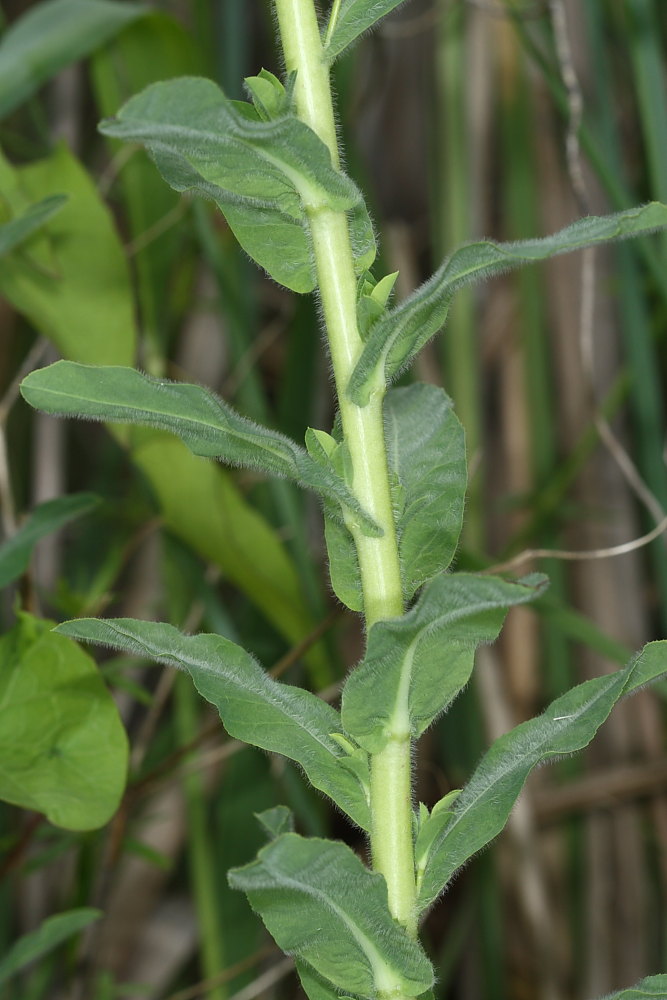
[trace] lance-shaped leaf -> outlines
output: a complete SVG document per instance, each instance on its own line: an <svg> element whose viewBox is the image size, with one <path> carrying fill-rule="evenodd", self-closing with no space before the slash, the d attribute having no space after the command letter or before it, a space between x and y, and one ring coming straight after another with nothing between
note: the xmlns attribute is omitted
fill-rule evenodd
<svg viewBox="0 0 667 1000"><path fill-rule="evenodd" d="M133 369L113 366L87 366L60 360L53 365L31 372L21 383L21 393L30 405L52 414L151 426L177 434L195 455L219 458L232 465L256 467L267 473L286 477L346 506L370 534L381 533L371 518L363 513L355 497L333 471L314 462L303 449L282 434L259 425L239 414L208 390L199 386L151 378Z"/></svg>
<svg viewBox="0 0 667 1000"><path fill-rule="evenodd" d="M52 916L43 921L39 928L20 937L6 952L0 960L0 986L36 960L48 954L69 938L100 918L103 914L100 910L89 908L78 908Z"/></svg>
<svg viewBox="0 0 667 1000"><path fill-rule="evenodd" d="M67 200L67 195L52 195L30 206L16 217L0 225L0 256L7 254L19 246L44 225L54 215L63 207Z"/></svg>
<svg viewBox="0 0 667 1000"><path fill-rule="evenodd" d="M371 266L376 253L372 227L360 193L351 180L333 167L328 148L307 125L290 114L269 122L261 120L253 104L229 101L214 82L190 76L154 84L128 101L113 119L104 120L99 129L106 135L144 144L166 181L177 191L196 191L216 201L245 251L275 279L294 291L307 292L315 288L316 280L309 240L306 210L324 207L351 212L350 223L360 271Z"/></svg>
<svg viewBox="0 0 667 1000"><path fill-rule="evenodd" d="M368 401L371 384L380 371L389 382L406 366L426 343L445 323L452 298L458 289L469 283L496 275L519 266L590 246L649 233L667 225L667 205L655 202L608 216L584 218L547 237L503 244L485 240L458 248L422 287L392 310L373 327L347 388L349 397L360 406Z"/></svg>
<svg viewBox="0 0 667 1000"><path fill-rule="evenodd" d="M268 751L279 753L299 763L314 786L327 794L362 828L368 829L369 817L367 800L361 784L350 770L340 766L339 759L347 756L345 751L331 734L343 732L339 714L329 705L308 691L275 681L246 650L219 635L209 634L186 636L170 625L129 619L80 619L59 625L57 631L83 641L102 644L178 667L190 674L200 694L217 708L226 730L233 737Z"/></svg>
<svg viewBox="0 0 667 1000"><path fill-rule="evenodd" d="M48 500L36 507L14 535L0 546L0 587L4 587L23 573L28 566L34 546L40 539L64 526L71 521L87 513L101 501L93 494L81 493Z"/></svg>
<svg viewBox="0 0 667 1000"><path fill-rule="evenodd" d="M386 15L400 5L404 0L342 0L332 24L330 24L324 41L324 56L331 63L351 44L361 35Z"/></svg>
<svg viewBox="0 0 667 1000"><path fill-rule="evenodd" d="M149 8L132 3L118 2L111 0L47 0L34 6L7 30L0 41L0 117L4 117L34 93L52 76L65 66L86 56L139 16L146 14Z"/></svg>
<svg viewBox="0 0 667 1000"><path fill-rule="evenodd" d="M427 585L414 607L401 617L378 622L370 628L366 654L361 664L349 677L343 691L342 716L345 728L363 748L372 753L381 751L390 738L417 738L451 702L467 683L472 672L475 648L479 643L492 641L499 633L507 607L533 600L544 588L547 579L537 576L516 583L493 577L457 573L442 575Z"/></svg>
<svg viewBox="0 0 667 1000"><path fill-rule="evenodd" d="M351 849L341 843L286 834L262 849L255 862L229 872L230 885L244 891L280 947L315 970L318 975L338 989L369 998L381 996L419 996L433 984L433 971L422 949L392 918L388 909L386 883L383 876L370 872Z"/></svg>
<svg viewBox="0 0 667 1000"><path fill-rule="evenodd" d="M667 1000L667 974L661 974L645 978L634 986L607 995L601 1000Z"/></svg>
<svg viewBox="0 0 667 1000"><path fill-rule="evenodd" d="M441 388L418 383L408 387L391 389L386 396L384 406L385 436L396 523L404 598L408 603L422 584L447 569L455 553L462 525L467 477L464 432L453 410L451 401ZM325 508L325 533L332 586L339 600L352 610L361 611L364 605L355 544L351 534L327 504Z"/></svg>
<svg viewBox="0 0 667 1000"><path fill-rule="evenodd" d="M583 749L591 740L618 700L667 672L667 641L649 643L623 670L584 682L554 701L541 716L520 725L494 743L455 802L452 818L432 847L418 896L419 909L423 909L434 901L453 875L469 858L493 839L502 829L530 771L543 761Z"/></svg>

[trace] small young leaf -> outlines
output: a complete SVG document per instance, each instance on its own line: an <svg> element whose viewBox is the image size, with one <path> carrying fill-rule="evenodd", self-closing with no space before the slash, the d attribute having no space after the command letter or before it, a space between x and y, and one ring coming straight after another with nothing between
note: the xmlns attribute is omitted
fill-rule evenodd
<svg viewBox="0 0 667 1000"><path fill-rule="evenodd" d="M87 513L101 501L94 494L80 493L48 500L36 507L14 535L0 546L0 587L6 586L21 575L27 568L35 544L42 538L58 530L71 521Z"/></svg>
<svg viewBox="0 0 667 1000"><path fill-rule="evenodd" d="M181 438L195 455L222 458L229 464L256 467L267 473L287 477L329 498L344 504L372 535L380 531L371 518L363 514L356 499L342 481L332 471L314 462L305 451L282 434L261 426L242 416L204 387L150 378L133 369L110 366L87 366L60 360L52 366L31 372L21 383L21 393L29 404L48 413L152 426L169 431Z"/></svg>
<svg viewBox="0 0 667 1000"><path fill-rule="evenodd" d="M241 647L219 635L209 634L186 636L170 625L129 619L80 619L59 625L57 631L82 641L99 643L176 666L189 672L200 694L217 708L227 732L233 737L268 751L279 753L299 763L314 786L327 794L363 829L368 829L369 821L368 803L362 786L348 769L340 767L339 760L346 753L330 734L342 730L339 714L329 705L308 691L273 680L253 657Z"/></svg>
<svg viewBox="0 0 667 1000"><path fill-rule="evenodd" d="M362 34L403 2L403 0L342 0L335 23L325 39L324 50L325 58L331 63Z"/></svg>
<svg viewBox="0 0 667 1000"><path fill-rule="evenodd" d="M90 908L78 908L46 918L38 929L24 935L15 942L0 960L0 986L31 963L54 950L62 943L88 926L102 916L102 911Z"/></svg>
<svg viewBox="0 0 667 1000"><path fill-rule="evenodd" d="M645 978L634 986L607 995L601 1000L667 1000L667 974L661 974Z"/></svg>
<svg viewBox="0 0 667 1000"><path fill-rule="evenodd" d="M229 884L244 891L280 947L305 963L337 989L369 998L380 996L418 996L433 985L433 971L422 949L392 918L388 909L386 884L383 876L370 872L351 849L339 842L303 838L295 834L286 834L263 848L254 863L229 872Z"/></svg>
<svg viewBox="0 0 667 1000"><path fill-rule="evenodd" d="M346 391L354 402L362 406L367 402L371 386L380 369L387 383L396 377L428 341L444 325L453 296L463 285L498 274L522 265L597 244L647 234L667 225L667 205L655 202L643 206L603 217L584 218L547 237L505 244L483 241L463 246L456 250L424 285L390 312L374 326L353 373Z"/></svg>
<svg viewBox="0 0 667 1000"><path fill-rule="evenodd" d="M30 206L15 218L0 224L0 257L14 250L38 230L47 223L50 218L62 209L67 200L67 195L52 195Z"/></svg>
<svg viewBox="0 0 667 1000"><path fill-rule="evenodd" d="M444 574L427 584L415 606L401 617L378 622L370 628L366 654L361 664L348 678L342 695L342 717L346 730L369 752L376 753L383 749L391 736L417 738L453 700L469 680L473 665L475 647L481 642L490 642L498 636L507 607L535 599L546 584L545 577L533 577L516 583L489 576L457 573Z"/></svg>
<svg viewBox="0 0 667 1000"><path fill-rule="evenodd" d="M283 805L279 805L255 814L256 818L269 838L273 839L285 833L294 832L294 817L290 809Z"/></svg>
<svg viewBox="0 0 667 1000"><path fill-rule="evenodd" d="M327 147L307 125L289 114L273 121L262 121L253 105L229 101L214 82L190 76L153 84L127 102L114 119L105 120L99 127L105 135L144 144L167 182L177 191L194 190L216 201L244 250L276 280L297 292L311 292L317 283L309 243L306 208L328 207L340 211L353 211L351 222L361 270L369 268L375 254L371 225L359 191L350 179L334 168Z"/></svg>
<svg viewBox="0 0 667 1000"><path fill-rule="evenodd" d="M117 809L125 787L128 752L127 738L114 701L101 678L94 661L67 637L54 634L48 623L21 612L18 622L0 641L0 798L19 806L44 813L53 824L72 830L91 830L103 826Z"/></svg>
<svg viewBox="0 0 667 1000"><path fill-rule="evenodd" d="M5 31L0 42L0 117L4 117L26 100L62 68L86 56L138 17L148 12L149 8L132 3L116 2L112 0L46 0L29 9L27 13Z"/></svg>
<svg viewBox="0 0 667 1000"><path fill-rule="evenodd" d="M288 98L285 88L276 76L263 68L258 75L246 77L244 81L247 90L261 119L267 121L283 116L289 112Z"/></svg>
<svg viewBox="0 0 667 1000"><path fill-rule="evenodd" d="M541 716L524 723L494 742L454 804L453 817L433 845L418 897L419 908L424 909L434 901L457 869L501 831L530 771L537 765L550 758L580 750L588 744L620 698L651 682L667 672L667 641L650 643L622 670L584 682L554 701Z"/></svg>
<svg viewBox="0 0 667 1000"><path fill-rule="evenodd" d="M453 814L452 806L461 791L456 789L446 794L442 799L437 802L430 814L426 811L425 815L420 814L417 835L415 841L415 866L417 890L420 888L433 844L449 823ZM420 803L420 807L426 808Z"/></svg>

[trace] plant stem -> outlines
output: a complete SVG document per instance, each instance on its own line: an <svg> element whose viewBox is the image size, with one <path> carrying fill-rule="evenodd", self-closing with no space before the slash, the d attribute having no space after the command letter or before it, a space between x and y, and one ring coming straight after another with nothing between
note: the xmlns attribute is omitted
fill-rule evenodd
<svg viewBox="0 0 667 1000"><path fill-rule="evenodd" d="M356 315L357 282L346 214L322 208L308 211L321 303L328 337L344 435L351 462L354 494L383 530L381 538L365 536L356 525L349 525L357 547L367 629L380 620L403 614L403 605L398 550L391 499L383 421L384 384L378 385L366 407L358 407L347 398L345 390L362 348ZM412 834L411 781L411 747L408 733L396 733L386 748L371 760L371 848L374 868L383 874L387 883L390 913L416 937L414 855ZM313 0L274 0L287 71L296 71L295 100L298 116L311 127L328 146L335 166L340 164L328 69L324 60Z"/></svg>

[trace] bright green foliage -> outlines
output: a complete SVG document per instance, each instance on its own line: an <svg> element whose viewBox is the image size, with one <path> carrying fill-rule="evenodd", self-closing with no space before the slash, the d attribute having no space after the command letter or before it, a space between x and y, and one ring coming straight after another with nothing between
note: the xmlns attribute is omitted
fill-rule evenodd
<svg viewBox="0 0 667 1000"><path fill-rule="evenodd" d="M34 6L2 35L0 42L0 117L4 117L37 91L39 87L64 67L89 54L129 23L144 13L147 9L137 4L116 2L112 0L46 0Z"/></svg>
<svg viewBox="0 0 667 1000"><path fill-rule="evenodd" d="M23 243L63 207L67 200L65 195L53 195L38 202L28 207L23 213L7 222L0 224L0 256L7 254Z"/></svg>
<svg viewBox="0 0 667 1000"><path fill-rule="evenodd" d="M45 813L52 823L73 830L90 830L104 825L116 810L125 786L128 752L126 735L113 700L102 680L92 659L70 640L51 631L50 624L21 612L17 625L0 640L0 798L22 807Z"/></svg>
<svg viewBox="0 0 667 1000"><path fill-rule="evenodd" d="M417 996L429 989L433 982L433 971L421 948L391 918L387 909L386 885L382 876L370 873L355 854L343 843L303 838L295 834L284 834L260 851L257 860L250 865L230 871L230 884L246 892L254 909L259 912L280 947L303 961L333 987L371 998L394 995Z"/></svg>
<svg viewBox="0 0 667 1000"><path fill-rule="evenodd" d="M634 986L606 996L603 1000L665 1000L667 997L667 975L662 974L645 978Z"/></svg>
<svg viewBox="0 0 667 1000"><path fill-rule="evenodd" d="M379 532L371 518L363 514L356 498L330 468L314 463L305 451L282 434L260 426L239 414L208 390L198 386L151 378L131 369L108 366L96 367L61 361L53 365L33 372L22 381L21 392L31 405L48 413L151 426L174 433L183 440L194 454L204 457L221 457L229 464L253 466L269 474L288 477L333 500L339 500L349 508L371 535Z"/></svg>
<svg viewBox="0 0 667 1000"><path fill-rule="evenodd" d="M362 34L403 2L403 0L342 0L337 12L325 38L324 51L326 58L331 62Z"/></svg>
<svg viewBox="0 0 667 1000"><path fill-rule="evenodd" d="M5 586L18 577L25 571L29 563L33 548L40 539L64 526L71 521L87 513L99 503L99 498L92 494L81 493L46 501L35 508L14 535L0 546L0 587Z"/></svg>
<svg viewBox="0 0 667 1000"><path fill-rule="evenodd" d="M623 670L584 682L554 701L541 716L521 724L494 743L457 799L450 822L435 840L419 891L419 905L422 910L434 901L457 869L501 831L530 771L545 760L580 750L588 744L620 698L655 680L667 672L667 641L649 643Z"/></svg>
<svg viewBox="0 0 667 1000"><path fill-rule="evenodd" d="M134 361L135 323L128 265L109 212L97 193L94 183L76 159L63 145L45 159L14 170L0 154L0 189L13 217L21 216L31 203L55 195L66 195L69 201L26 244L4 257L0 271L0 292L44 335L50 338L61 352L80 361L104 364L130 364Z"/></svg>
<svg viewBox="0 0 667 1000"><path fill-rule="evenodd" d="M196 191L215 200L245 251L276 280L296 292L313 291L316 281L309 248L305 207L351 211L351 221L360 271L370 267L375 257L375 244L371 226L360 193L349 179L333 168L327 147L306 125L290 114L271 121L262 120L254 105L230 101L212 81L187 77L153 85L126 103L116 118L105 121L100 128L107 135L144 144L167 182L177 191Z"/></svg>
<svg viewBox="0 0 667 1000"><path fill-rule="evenodd" d="M63 942L88 926L102 916L102 911L90 908L79 908L50 917L44 921L38 929L22 936L0 960L0 986L33 962L54 950Z"/></svg>
<svg viewBox="0 0 667 1000"><path fill-rule="evenodd" d="M391 738L417 738L448 706L467 683L472 672L475 648L479 643L492 641L499 633L507 607L533 600L547 584L543 577L515 583L492 577L458 573L441 575L425 587L415 606L401 617L376 623L370 630L365 658L348 679L343 692L342 713L345 728L369 753L379 753Z"/></svg>
<svg viewBox="0 0 667 1000"><path fill-rule="evenodd" d="M645 206L608 216L584 218L547 237L506 244L484 241L467 245L453 252L430 279L412 295L392 310L374 326L347 388L350 398L360 405L365 405L379 370L387 382L395 378L445 323L451 302L456 292L466 284L496 275L519 266L590 246L649 233L667 224L667 206L654 202Z"/></svg>
<svg viewBox="0 0 667 1000"><path fill-rule="evenodd" d="M368 806L364 788L351 769L340 765L348 755L331 734L343 732L338 712L310 692L274 681L247 651L219 635L184 636L170 625L126 619L82 619L58 625L58 632L85 641L101 643L181 668L189 672L200 694L217 707L227 732L232 736L252 745L287 756L301 764L313 785L326 793L362 828L368 829Z"/></svg>

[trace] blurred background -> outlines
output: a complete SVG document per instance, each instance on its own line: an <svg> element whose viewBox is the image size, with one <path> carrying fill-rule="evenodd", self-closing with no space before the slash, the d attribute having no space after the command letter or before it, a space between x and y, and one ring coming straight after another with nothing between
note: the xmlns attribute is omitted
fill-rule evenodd
<svg viewBox="0 0 667 1000"><path fill-rule="evenodd" d="M210 75L234 98L243 97L242 78L264 67L280 73L269 3L262 0L157 2L100 41L43 72L38 87L9 99L1 124L0 208L14 184L35 198L65 191L71 198L28 267L12 253L0 263L0 492L5 539L34 505L64 493L90 489L102 499L92 512L39 544L28 571L1 597L2 628L10 628L16 604L55 619L102 614L167 620L188 631L215 631L241 642L285 678L331 694L363 649L359 622L335 602L328 585L318 506L290 486L195 459L170 438L134 432L124 445L99 425L59 422L37 415L16 399L16 379L57 356L105 364L136 364L150 372L210 385L244 413L301 440L307 425L329 429L335 410L316 304L271 284L246 260L214 206L172 193L142 152L101 138L95 124L148 82L186 74ZM667 512L664 428L665 336L667 332L667 236L573 254L458 294L445 332L427 347L409 377L445 385L465 426L471 479L459 569L503 564L523 553L517 572L540 568L552 585L535 607L513 609L499 644L481 650L474 682L418 747L416 796L429 805L467 779L488 742L584 678L615 669L646 641L667 636L667 553L663 536L611 559L599 556L652 530ZM509 240L547 234L583 214L608 212L667 196L667 6L659 0L410 0L335 66L335 89L348 170L366 192L382 245L377 275L398 270L397 296L409 295L456 245L480 237ZM362 838L305 785L294 766L230 741L187 679L134 658L97 656L131 737L131 772L122 807L108 826L92 833L71 833L0 802L0 950L50 914L74 905L98 905L106 918L0 993L9 1000L164 1000L290 998L299 994L296 978L240 895L226 887L226 869L251 859L263 838L251 814L280 802L291 805L302 833L333 835L364 851ZM587 753L536 772L500 840L464 870L425 922L424 937L438 972L437 1000L588 1000L667 967L667 762L664 743L666 682L619 706ZM40 4L3 0L5 30ZM536 548L591 555L580 560L530 555Z"/></svg>

